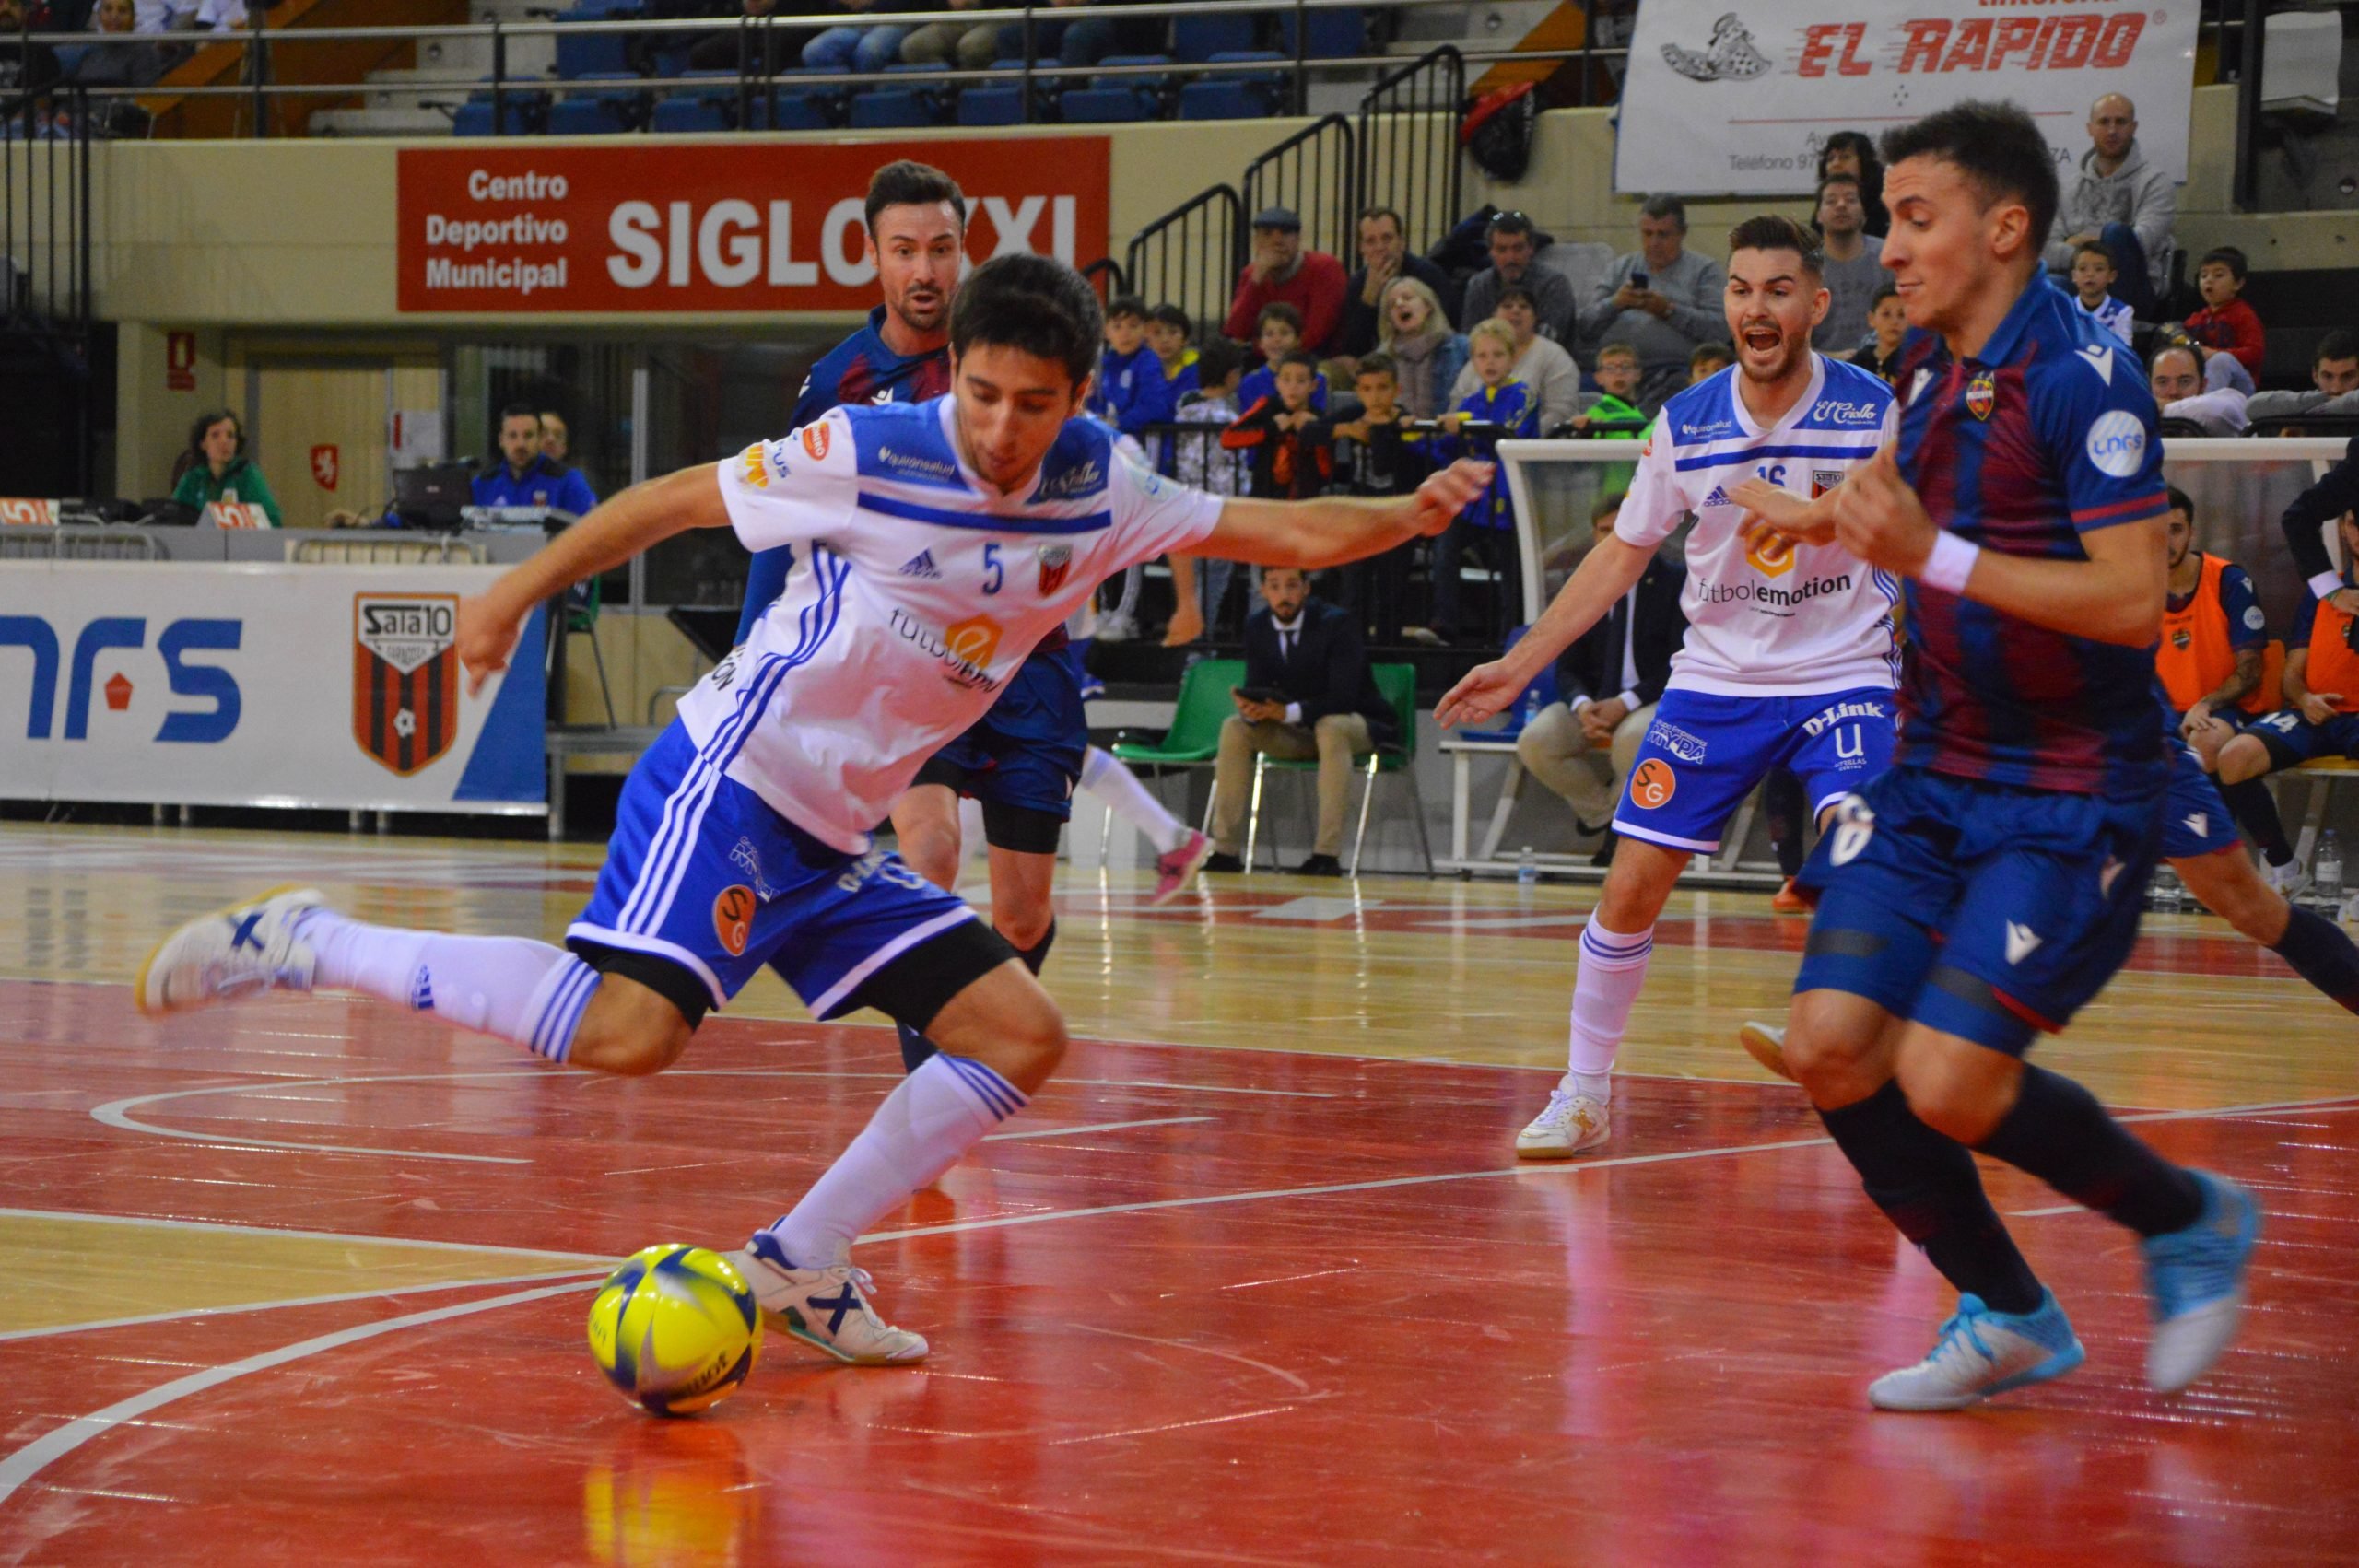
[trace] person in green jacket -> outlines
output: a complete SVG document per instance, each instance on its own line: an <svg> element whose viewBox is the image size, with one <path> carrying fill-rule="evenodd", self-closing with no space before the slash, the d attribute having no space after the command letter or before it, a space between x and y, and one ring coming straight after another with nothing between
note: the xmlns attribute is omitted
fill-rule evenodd
<svg viewBox="0 0 2359 1568"><path fill-rule="evenodd" d="M217 501L241 501L259 506L274 528L285 526L280 507L259 469L243 453L245 439L241 423L233 412L223 408L202 415L192 426L189 447L190 462L174 487L173 500L198 509Z"/></svg>

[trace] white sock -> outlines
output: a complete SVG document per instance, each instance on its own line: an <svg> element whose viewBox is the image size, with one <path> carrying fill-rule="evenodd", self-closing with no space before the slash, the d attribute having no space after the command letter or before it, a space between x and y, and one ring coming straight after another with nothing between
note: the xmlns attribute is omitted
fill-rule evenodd
<svg viewBox="0 0 2359 1568"><path fill-rule="evenodd" d="M322 909L304 918L298 932L316 954L315 985L321 989L357 991L445 1019L453 1024L511 1040L553 1061L566 1060L580 1017L601 977L570 952L529 939L461 936L372 926Z"/></svg>
<svg viewBox="0 0 2359 1568"><path fill-rule="evenodd" d="M1093 746L1086 752L1081 787L1097 797L1148 837L1159 854L1168 854L1185 842L1189 830L1163 806L1153 791L1121 761L1103 750Z"/></svg>
<svg viewBox="0 0 2359 1568"><path fill-rule="evenodd" d="M766 1228L787 1258L799 1268L823 1268L846 1261L853 1240L942 1174L977 1141L1028 1102L992 1069L971 1059L939 1053L919 1065L882 1103L869 1123L791 1212Z"/></svg>
<svg viewBox="0 0 2359 1568"><path fill-rule="evenodd" d="M1610 1075L1636 1000L1643 985L1652 949L1652 925L1638 933L1617 933L1605 929L1592 914L1580 939L1581 953L1570 1014L1569 1069L1577 1092L1610 1104Z"/></svg>

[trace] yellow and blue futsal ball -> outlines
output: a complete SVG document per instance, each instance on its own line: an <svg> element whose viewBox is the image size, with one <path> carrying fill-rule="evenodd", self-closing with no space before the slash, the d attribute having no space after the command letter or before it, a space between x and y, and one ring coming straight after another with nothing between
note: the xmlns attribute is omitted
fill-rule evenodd
<svg viewBox="0 0 2359 1568"><path fill-rule="evenodd" d="M712 1406L744 1383L757 1357L761 1337L760 1312L752 1288L733 1261L707 1248L674 1245L651 1246L631 1256L604 1281L592 1305L588 1326L589 1343L599 1367L625 1398L659 1415L687 1414Z"/></svg>

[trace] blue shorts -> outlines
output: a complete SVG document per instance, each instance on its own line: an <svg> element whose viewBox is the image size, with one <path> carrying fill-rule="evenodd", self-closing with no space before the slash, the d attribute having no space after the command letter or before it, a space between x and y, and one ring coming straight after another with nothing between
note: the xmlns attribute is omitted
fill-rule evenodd
<svg viewBox="0 0 2359 1568"><path fill-rule="evenodd" d="M1088 743L1087 720L1080 692L1078 651L1068 647L1052 651L1037 651L1023 661L985 716L937 751L917 776L917 784L942 784L992 806L1043 814L1061 824L1070 817L1071 798L1080 778Z"/></svg>
<svg viewBox="0 0 2359 1568"><path fill-rule="evenodd" d="M638 762L620 793L614 836L589 905L568 930L568 940L669 960L698 977L720 1006L769 964L823 1020L880 1000L860 995L864 982L901 954L945 937L971 940L975 916L964 901L933 885L889 852L848 855L795 827L750 790L720 773L721 736L701 751L675 721Z"/></svg>
<svg viewBox="0 0 2359 1568"><path fill-rule="evenodd" d="M2236 847L2241 842L2241 836L2212 777L2204 771L2196 754L2186 742L2174 735L2168 745L2170 769L2165 802L2161 858L2167 860L2191 859Z"/></svg>
<svg viewBox="0 0 2359 1568"><path fill-rule="evenodd" d="M2124 964L2135 941L2143 895L2160 847L2162 800L2152 795L2131 802L1988 784L1901 766L1872 780L1843 802L1799 880L1819 897L1796 990L1834 989L1862 997L1898 1017L2020 1056L2036 1031L2060 1029Z"/></svg>
<svg viewBox="0 0 2359 1568"><path fill-rule="evenodd" d="M1702 852L1718 849L1728 817L1775 767L1787 766L1802 778L1812 815L1890 766L1896 737L1896 695L1885 687L1807 696L1736 696L1679 689L1665 691L1637 755L1613 824L1616 833L1672 848Z"/></svg>
<svg viewBox="0 0 2359 1568"><path fill-rule="evenodd" d="M2311 724L2295 709L2288 708L2259 717L2247 725L2244 731L2260 740L2270 757L2272 770L2288 769L2322 757L2359 758L2359 714L2338 714L2323 725Z"/></svg>

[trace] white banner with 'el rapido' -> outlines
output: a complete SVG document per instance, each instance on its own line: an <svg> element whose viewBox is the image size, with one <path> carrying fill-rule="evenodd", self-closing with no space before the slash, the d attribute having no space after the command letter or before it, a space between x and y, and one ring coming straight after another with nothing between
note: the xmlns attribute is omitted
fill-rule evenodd
<svg viewBox="0 0 2359 1568"><path fill-rule="evenodd" d="M511 670L469 696L452 645L458 600L496 579L499 568L84 563L16 560L0 564L0 798L517 813L545 810L543 612L534 613Z"/></svg>
<svg viewBox="0 0 2359 1568"><path fill-rule="evenodd" d="M1615 185L1624 193L1789 194L1813 191L1818 153L1829 134L1849 128L1877 138L1886 130L1966 99L2011 99L2034 114L2068 180L2090 144L2084 126L2095 98L2118 91L2136 103L2144 158L2184 181L2199 9L2192 0L2170 0L2153 8L2107 0L1647 0L1639 8L1619 111Z"/></svg>

